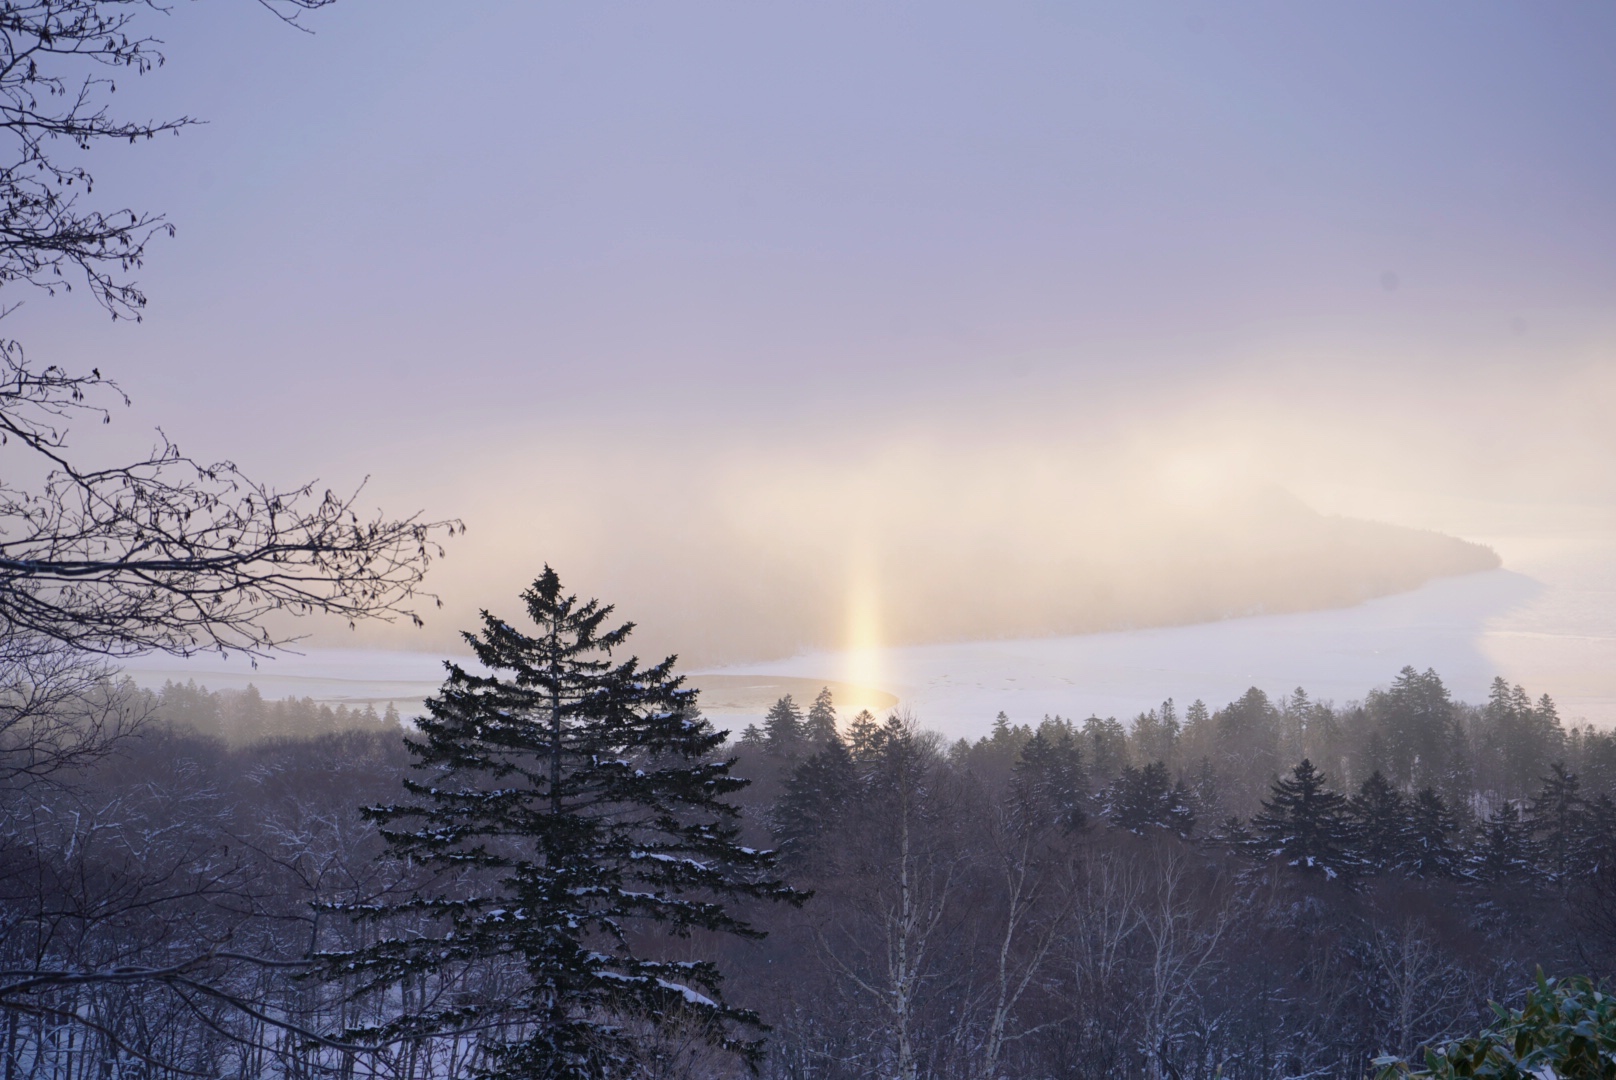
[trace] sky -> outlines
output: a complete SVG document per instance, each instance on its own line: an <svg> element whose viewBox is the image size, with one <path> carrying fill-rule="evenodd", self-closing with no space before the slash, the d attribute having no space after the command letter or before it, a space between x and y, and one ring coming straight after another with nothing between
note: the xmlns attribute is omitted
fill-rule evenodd
<svg viewBox="0 0 1616 1080"><path fill-rule="evenodd" d="M181 137L95 153L98 196L167 212L178 234L154 246L139 276L153 301L141 325L111 324L84 300L32 297L6 321L37 357L113 373L137 402L92 451L162 429L199 457L230 457L258 476L355 485L389 509L463 518L470 529L432 580L447 604L423 632L364 630L360 642L440 646L481 607L503 605L546 561L707 663L838 643L825 640L946 610L956 589L987 590L1059 559L1082 564L1072 582L1170 580L1143 537L1263 536L1273 500L1477 539L1569 530L1604 545L1616 500L1616 356L1616 9L1598 4L1399 3L1077 4L1070 3L558 4L345 0L288 30L247 0L211 0L144 17L168 43L162 70L118 85L119 111L205 119ZM779 612L822 605L807 624Z"/></svg>

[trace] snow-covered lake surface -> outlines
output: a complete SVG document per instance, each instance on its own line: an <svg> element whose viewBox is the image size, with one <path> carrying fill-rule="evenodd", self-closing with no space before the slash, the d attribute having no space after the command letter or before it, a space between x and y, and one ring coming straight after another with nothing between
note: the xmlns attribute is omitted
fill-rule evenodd
<svg viewBox="0 0 1616 1080"><path fill-rule="evenodd" d="M1233 619L1207 624L1044 639L969 642L884 649L872 654L826 651L771 662L709 669L696 675L708 712L732 729L760 716L766 701L784 691L804 698L819 682L838 682L841 705L861 696L873 705L888 706L894 697L925 725L953 737L982 735L1001 708L1019 723L1047 715L1129 717L1172 696L1181 708L1198 697L1215 708L1255 685L1277 696L1302 685L1315 697L1344 703L1390 681L1404 665L1436 669L1461 700L1481 701L1494 674L1522 683L1532 694L1551 693L1567 719L1616 724L1616 547L1607 536L1500 543L1507 569L1433 581L1418 589L1346 609ZM395 702L407 714L442 681L442 656L427 653L326 649L249 665L206 656L181 663L169 658L144 658L129 665L130 673L147 686L189 677L217 689L255 683L267 697L308 696L331 702ZM855 694L854 685L886 693Z"/></svg>
<svg viewBox="0 0 1616 1080"><path fill-rule="evenodd" d="M1435 581L1417 590L1343 610L1229 620L1218 623L1046 639L959 643L887 650L874 659L839 653L810 654L778 663L723 669L730 674L842 677L862 664L875 665L882 682L926 725L954 737L981 734L1001 708L1015 722L1036 721L1048 713L1080 718L1095 714L1126 719L1172 696L1181 709L1197 697L1215 708L1254 686L1280 696L1301 685L1314 697L1342 702L1362 698L1369 688L1388 683L1404 665L1436 669L1460 699L1480 700L1500 667L1487 651L1486 622L1530 602L1539 589L1531 579L1506 570Z"/></svg>

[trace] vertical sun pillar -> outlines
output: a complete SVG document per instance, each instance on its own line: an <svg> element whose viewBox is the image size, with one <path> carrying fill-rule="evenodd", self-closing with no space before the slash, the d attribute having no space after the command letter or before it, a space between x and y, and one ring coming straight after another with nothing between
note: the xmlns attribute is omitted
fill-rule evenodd
<svg viewBox="0 0 1616 1080"><path fill-rule="evenodd" d="M878 578L874 553L866 547L852 553L848 583L844 672L843 679L853 686L874 690L884 689L885 675L883 661Z"/></svg>

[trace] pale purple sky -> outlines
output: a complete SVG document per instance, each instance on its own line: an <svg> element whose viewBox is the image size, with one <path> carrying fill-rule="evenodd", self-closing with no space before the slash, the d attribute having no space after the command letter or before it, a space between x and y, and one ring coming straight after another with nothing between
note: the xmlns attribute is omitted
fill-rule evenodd
<svg viewBox="0 0 1616 1080"><path fill-rule="evenodd" d="M1560 475L1557 499L1611 501L1616 485L1605 472L1616 285L1616 5L1475 3L553 3L347 0L308 19L313 36L284 29L246 0L212 0L149 19L170 43L167 68L119 87L120 110L199 115L209 126L98 160L98 195L169 213L180 233L154 246L141 278L153 300L143 326L108 325L80 302L31 297L8 327L40 358L108 370L138 398L130 431L158 422L199 456L231 455L260 474L348 481L370 472L388 503L470 518L473 556L528 566L550 548L510 541L511 513L477 515L502 496L542 503L560 474L589 474L604 443L653 469L684 453L743 459L759 449L878 439L894 429L946 440L1048 427L1066 441L1149 439L1133 421L1159 411L1250 426L1229 401L1257 384L1264 414L1410 397L1400 409L1332 421L1336 445L1407 440L1440 459L1441 447L1546 446L1577 461L1538 460L1516 485ZM1537 403L1520 396L1540 371L1553 392ZM1308 481L1362 484L1322 463ZM1504 389L1477 398L1475 379Z"/></svg>

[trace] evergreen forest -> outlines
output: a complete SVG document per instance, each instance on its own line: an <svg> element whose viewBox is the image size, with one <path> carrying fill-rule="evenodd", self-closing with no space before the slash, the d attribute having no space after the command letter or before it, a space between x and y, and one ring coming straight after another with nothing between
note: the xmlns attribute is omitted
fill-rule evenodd
<svg viewBox="0 0 1616 1080"><path fill-rule="evenodd" d="M1456 702L1435 672L1405 669L1386 686L1347 706L1254 690L1219 707L1171 702L1132 718L996 720L983 738L949 744L909 715L840 715L828 691L811 703L785 698L726 745L666 670L654 678L696 761L731 762L721 787L736 813L677 842L751 853L760 876L693 882L706 896L726 895L724 916L682 909L683 926L624 931L641 982L692 1006L646 1005L655 1021L610 1029L636 1047L629 1075L815 1077L1363 1077L1377 1059L1408 1059L1487 1023L1490 1002L1519 1003L1538 973L1606 979L1616 972L1616 734L1562 722L1552 701L1497 680L1486 703ZM432 860L433 833L401 834L393 822L420 720L171 684L156 693L103 681L93 708L121 732L110 749L35 775L16 740L8 746L3 871L6 1075L84 1080L116 1075L384 1076L571 1075L493 1061L488 1046L545 1028L504 1008L526 983L507 946L508 909L477 909L485 948L455 970L402 967L376 982L389 957L382 916L424 929L423 896L454 894L468 868ZM19 972L159 972L161 978L42 981ZM439 743L472 737L464 695ZM718 802L687 794L682 821ZM599 970L592 985L620 989L622 972ZM542 969L547 945L517 942ZM621 783L610 760L596 787ZM484 1009L486 1025L448 1023ZM383 857L403 842L411 858Z"/></svg>

